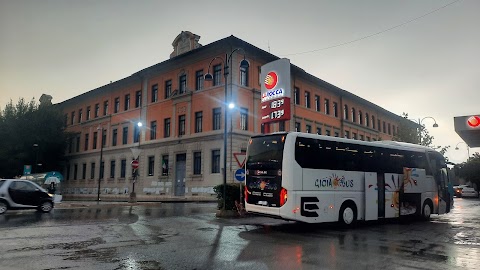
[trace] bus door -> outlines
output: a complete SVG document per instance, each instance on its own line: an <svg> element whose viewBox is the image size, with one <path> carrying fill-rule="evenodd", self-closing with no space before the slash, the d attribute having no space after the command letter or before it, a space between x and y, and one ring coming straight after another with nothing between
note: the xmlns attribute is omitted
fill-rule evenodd
<svg viewBox="0 0 480 270"><path fill-rule="evenodd" d="M366 172L365 175L365 194L364 192L365 198L365 220L377 220L379 212L380 205L383 205L383 203L380 203L378 190L377 177L377 173L373 172Z"/></svg>
<svg viewBox="0 0 480 270"><path fill-rule="evenodd" d="M447 207L447 200L450 204L448 195L447 184L448 178L446 170L447 170L446 164L443 156L438 153L430 152L428 154L428 158L430 162L431 171L435 181L436 191L436 196L438 196L438 200L434 200L436 204L434 207L438 210L438 214L442 214L446 213Z"/></svg>
<svg viewBox="0 0 480 270"><path fill-rule="evenodd" d="M378 217L380 217L384 218L385 216L385 174L383 173L377 173L376 178L377 183L376 181L378 192L377 190L378 196Z"/></svg>

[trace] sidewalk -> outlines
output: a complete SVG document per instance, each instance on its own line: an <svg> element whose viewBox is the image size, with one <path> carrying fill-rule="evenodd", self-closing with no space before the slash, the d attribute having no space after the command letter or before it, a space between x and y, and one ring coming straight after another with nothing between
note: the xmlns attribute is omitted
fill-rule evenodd
<svg viewBox="0 0 480 270"><path fill-rule="evenodd" d="M156 205L164 203L212 203L217 201L215 200L203 200L181 199L172 200L174 199L167 199L169 200L155 201L139 201L135 203L130 203L126 201L89 201L71 200L56 202L54 208L58 209L75 208L86 208L96 206L104 207L123 206L128 206L151 205Z"/></svg>

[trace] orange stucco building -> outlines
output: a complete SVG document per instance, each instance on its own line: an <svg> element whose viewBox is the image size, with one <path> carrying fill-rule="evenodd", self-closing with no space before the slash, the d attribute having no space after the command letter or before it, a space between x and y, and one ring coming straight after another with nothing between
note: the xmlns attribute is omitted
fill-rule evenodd
<svg viewBox="0 0 480 270"><path fill-rule="evenodd" d="M234 172L243 160L249 137L258 133L297 130L331 136L340 136L360 140L391 140L398 131L398 124L403 118L349 92L326 82L291 64L291 89L290 120L261 125L260 108L260 89L264 79L260 73L261 66L280 58L233 36L228 37L204 46L199 43L200 37L185 30L175 38L170 59L139 71L128 77L87 92L58 104L64 112L67 131L73 134L66 153L68 160L64 173L66 179L63 185L63 193L66 198L96 197L100 178L100 196L104 199L127 199L134 185L138 200L152 200L170 197L210 197L214 195L212 187L222 183L225 108L224 104L225 90L224 65L228 60L227 98L236 104L235 109L229 109L227 124L227 182L234 182ZM139 156L138 177L135 182L132 176L131 161ZM245 58L249 64L248 68L240 68L240 62ZM208 73L213 74L213 81L205 81L204 76ZM224 60L226 55L232 57Z"/></svg>

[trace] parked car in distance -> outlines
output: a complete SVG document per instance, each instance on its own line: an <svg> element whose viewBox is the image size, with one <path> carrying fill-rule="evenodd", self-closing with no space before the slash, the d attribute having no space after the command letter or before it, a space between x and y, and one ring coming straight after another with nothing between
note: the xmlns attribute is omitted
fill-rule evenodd
<svg viewBox="0 0 480 270"><path fill-rule="evenodd" d="M467 185L462 188L462 197L473 197L477 198L479 197L479 193L472 187L468 185Z"/></svg>
<svg viewBox="0 0 480 270"><path fill-rule="evenodd" d="M29 180L15 179L0 179L0 214L4 213L9 209L36 209L42 212L49 212L54 208L53 195L48 193L48 192L37 184Z"/></svg>

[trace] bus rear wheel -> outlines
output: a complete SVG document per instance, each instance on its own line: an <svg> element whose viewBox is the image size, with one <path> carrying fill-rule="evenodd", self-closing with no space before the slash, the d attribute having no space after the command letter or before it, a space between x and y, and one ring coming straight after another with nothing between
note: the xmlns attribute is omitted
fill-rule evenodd
<svg viewBox="0 0 480 270"><path fill-rule="evenodd" d="M340 210L339 217L339 223L345 226L353 226L355 223L357 219L357 211L355 205L352 203L347 203L343 204Z"/></svg>

